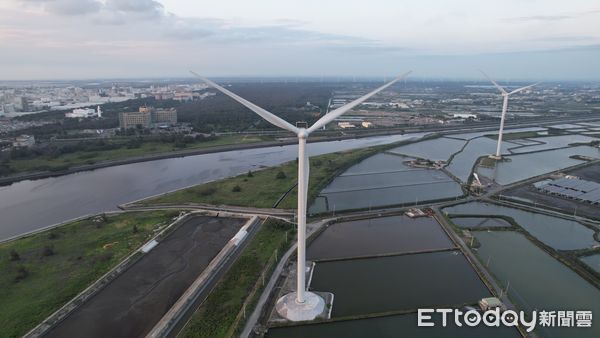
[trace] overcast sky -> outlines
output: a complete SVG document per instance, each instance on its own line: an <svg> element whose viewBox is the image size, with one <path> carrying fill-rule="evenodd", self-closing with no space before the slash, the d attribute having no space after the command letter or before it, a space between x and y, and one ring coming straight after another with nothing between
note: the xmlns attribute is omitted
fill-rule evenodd
<svg viewBox="0 0 600 338"><path fill-rule="evenodd" d="M509 0L495 1L473 0L238 0L0 0L0 80L153 77L186 77L190 69L211 76L389 76L412 69L414 76L448 78L477 78L480 67L500 79L583 79L600 80L600 2L587 0Z"/></svg>

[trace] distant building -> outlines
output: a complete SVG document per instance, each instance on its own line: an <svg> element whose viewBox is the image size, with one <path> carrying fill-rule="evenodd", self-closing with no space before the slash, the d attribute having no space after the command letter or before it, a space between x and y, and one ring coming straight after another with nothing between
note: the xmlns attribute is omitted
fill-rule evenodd
<svg viewBox="0 0 600 338"><path fill-rule="evenodd" d="M30 147L34 145L35 145L35 137L32 135L21 135L17 137L16 137L14 141L13 142L13 147Z"/></svg>
<svg viewBox="0 0 600 338"><path fill-rule="evenodd" d="M370 128L373 127L373 124L370 122L365 121L361 123L362 127L366 128Z"/></svg>
<svg viewBox="0 0 600 338"><path fill-rule="evenodd" d="M476 114L464 113L454 113L453 116L453 118L468 119L476 119L477 117L477 115Z"/></svg>
<svg viewBox="0 0 600 338"><path fill-rule="evenodd" d="M177 122L177 110L173 108L169 109L154 109L151 111L152 117L152 123L161 123L176 124Z"/></svg>
<svg viewBox="0 0 600 338"><path fill-rule="evenodd" d="M173 108L169 109L156 109L150 106L141 106L137 112L123 112L119 114L120 129L135 128L139 126L143 128L150 128L155 124L177 124L177 110Z"/></svg>
<svg viewBox="0 0 600 338"><path fill-rule="evenodd" d="M338 127L343 129L354 128L355 128L355 125L349 122L338 122Z"/></svg>
<svg viewBox="0 0 600 338"><path fill-rule="evenodd" d="M139 127L144 128L150 128L151 124L151 113L148 111L144 111L143 112L141 108L139 112L123 112L119 114L119 121L121 129L126 129Z"/></svg>
<svg viewBox="0 0 600 338"><path fill-rule="evenodd" d="M70 112L65 113L65 117L68 118L86 118L97 117L101 117L102 113L102 112L99 105L96 110L95 110L91 108L80 108L74 109Z"/></svg>

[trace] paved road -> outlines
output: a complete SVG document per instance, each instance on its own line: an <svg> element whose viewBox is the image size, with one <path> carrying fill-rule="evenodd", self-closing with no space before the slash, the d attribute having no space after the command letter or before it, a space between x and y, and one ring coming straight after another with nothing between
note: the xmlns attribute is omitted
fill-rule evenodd
<svg viewBox="0 0 600 338"><path fill-rule="evenodd" d="M171 209L182 210L205 210L210 211L235 213L253 215L263 215L284 218L288 219L294 217L296 211L292 210L267 208L247 207L238 206L220 205L196 204L192 203L184 204L159 204L147 206L136 205L134 201L132 204L127 204L120 206L121 209L126 210L143 210L147 211Z"/></svg>

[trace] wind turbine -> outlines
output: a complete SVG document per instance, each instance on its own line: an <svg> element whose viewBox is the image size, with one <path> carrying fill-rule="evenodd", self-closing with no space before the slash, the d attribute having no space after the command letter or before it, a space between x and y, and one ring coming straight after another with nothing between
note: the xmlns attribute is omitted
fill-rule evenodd
<svg viewBox="0 0 600 338"><path fill-rule="evenodd" d="M499 85L484 72L480 70L480 71L487 79L491 81L494 86L500 91L503 98L503 105L500 124L497 147L495 156L489 156L492 158L497 159L501 159L501 146L503 135L504 123L508 105L508 99L510 95L520 92L524 90L532 87L540 83L538 82L534 84L519 88L512 91L508 93L504 88Z"/></svg>
<svg viewBox="0 0 600 338"><path fill-rule="evenodd" d="M251 110L275 126L292 132L298 136L298 199L297 220L298 239L297 250L297 291L288 294L279 299L277 303L278 311L283 317L293 321L310 320L314 319L324 310L325 304L323 299L315 293L306 291L305 283L306 263L305 255L307 199L309 175L309 160L306 150L306 142L309 135L313 132L320 129L335 119L371 97L407 76L410 71L380 87L324 115L307 129L293 125L264 109L194 72L190 72L209 85L235 100Z"/></svg>

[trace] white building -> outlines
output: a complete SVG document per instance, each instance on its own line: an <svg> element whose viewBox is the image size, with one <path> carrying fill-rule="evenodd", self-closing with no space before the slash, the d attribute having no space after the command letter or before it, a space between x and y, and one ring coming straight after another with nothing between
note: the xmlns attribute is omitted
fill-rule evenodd
<svg viewBox="0 0 600 338"><path fill-rule="evenodd" d="M453 118L470 119L476 119L477 117L477 115L476 114L464 113L454 113L453 116Z"/></svg>
<svg viewBox="0 0 600 338"><path fill-rule="evenodd" d="M351 128L355 128L355 125L349 122L338 122L338 127L342 128L343 129Z"/></svg>
<svg viewBox="0 0 600 338"><path fill-rule="evenodd" d="M98 106L97 110L95 110L91 108L80 108L74 109L72 110L74 111L65 113L65 117L68 118L85 118L98 117L102 117L102 111L100 110L100 106Z"/></svg>
<svg viewBox="0 0 600 338"><path fill-rule="evenodd" d="M35 139L33 135L21 135L17 137L16 137L14 141L13 142L13 147L30 147L34 145L35 143Z"/></svg>
<svg viewBox="0 0 600 338"><path fill-rule="evenodd" d="M362 127L366 128L370 128L373 127L373 124L370 122L365 121L361 123Z"/></svg>

